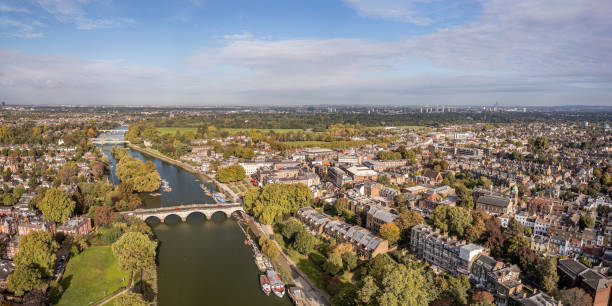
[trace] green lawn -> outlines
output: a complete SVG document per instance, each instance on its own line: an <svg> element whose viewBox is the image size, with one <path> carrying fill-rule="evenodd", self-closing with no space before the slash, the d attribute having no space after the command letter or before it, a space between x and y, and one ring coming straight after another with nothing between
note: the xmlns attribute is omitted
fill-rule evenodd
<svg viewBox="0 0 612 306"><path fill-rule="evenodd" d="M175 134L177 130L182 133L189 131L197 132L197 127L157 127L156 129L162 134ZM272 131L279 134L292 132L305 131L302 129L256 129L256 130L264 133L268 133ZM247 128L220 128L219 130L225 131L229 131L232 135L240 132L252 130Z"/></svg>
<svg viewBox="0 0 612 306"><path fill-rule="evenodd" d="M65 290L57 305L87 305L91 302L100 301L106 296L111 294L120 288L127 286L130 278L129 272L124 272L119 270L118 263L113 254L110 246L95 246L89 248L82 253L70 259L61 283Z"/></svg>
<svg viewBox="0 0 612 306"><path fill-rule="evenodd" d="M278 134L293 132L304 131L303 129L254 129L257 131L264 133L268 133L271 131ZM248 131L252 129L246 128L221 128L221 130L226 130L233 134L245 131Z"/></svg>
<svg viewBox="0 0 612 306"><path fill-rule="evenodd" d="M162 134L175 134L177 130L178 131L181 133L188 132L186 131L191 131L196 132L198 128L194 127L157 127L156 129Z"/></svg>
<svg viewBox="0 0 612 306"><path fill-rule="evenodd" d="M345 148L364 145L362 144L371 143L367 140L350 140L346 141L334 141L330 142L322 141L293 141L283 142L289 148L315 147L330 148Z"/></svg>

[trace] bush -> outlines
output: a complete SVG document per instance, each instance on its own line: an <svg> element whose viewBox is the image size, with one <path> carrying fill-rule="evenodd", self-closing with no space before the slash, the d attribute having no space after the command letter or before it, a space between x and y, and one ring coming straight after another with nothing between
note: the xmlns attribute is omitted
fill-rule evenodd
<svg viewBox="0 0 612 306"><path fill-rule="evenodd" d="M104 244L111 244L118 240L122 234L122 232L120 228L116 227L111 227L101 231L100 238L100 242Z"/></svg>

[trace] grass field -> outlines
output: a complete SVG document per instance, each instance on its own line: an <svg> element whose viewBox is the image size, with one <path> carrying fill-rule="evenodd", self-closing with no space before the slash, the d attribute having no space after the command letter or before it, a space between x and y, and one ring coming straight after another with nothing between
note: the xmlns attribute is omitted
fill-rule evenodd
<svg viewBox="0 0 612 306"><path fill-rule="evenodd" d="M106 296L111 294L120 288L127 286L130 278L129 272L119 270L118 262L113 255L110 246L97 246L91 247L80 254L70 259L61 283L65 290L57 305L87 305L91 302L96 302L101 300Z"/></svg>
<svg viewBox="0 0 612 306"><path fill-rule="evenodd" d="M177 130L178 131L181 133L188 132L186 131L191 131L196 132L197 130L197 128L193 127L157 127L156 129L162 134L175 134Z"/></svg>
<svg viewBox="0 0 612 306"><path fill-rule="evenodd" d="M156 129L162 134L174 134L178 131L182 133L189 131L197 132L197 127L157 127ZM278 134L293 132L305 131L301 129L256 129L256 130L264 133L268 133L271 131ZM229 131L231 135L242 132L251 130L246 128L221 128L220 130L225 131Z"/></svg>
<svg viewBox="0 0 612 306"><path fill-rule="evenodd" d="M348 141L335 141L331 142L319 141L292 141L284 142L285 145L290 148L314 147L331 148L345 148L363 145L370 142L367 140L352 140Z"/></svg>

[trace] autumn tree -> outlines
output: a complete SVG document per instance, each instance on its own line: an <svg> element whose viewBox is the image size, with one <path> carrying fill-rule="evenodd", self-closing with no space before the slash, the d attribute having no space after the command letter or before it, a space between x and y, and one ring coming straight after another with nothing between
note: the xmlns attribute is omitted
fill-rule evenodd
<svg viewBox="0 0 612 306"><path fill-rule="evenodd" d="M91 167L93 175L97 179L101 178L104 173L105 168L105 164L101 162L94 162Z"/></svg>
<svg viewBox="0 0 612 306"><path fill-rule="evenodd" d="M97 206L96 208L95 206L94 217L94 222L96 226L104 226L109 225L112 223L113 215L113 210L111 207L107 206Z"/></svg>
<svg viewBox="0 0 612 306"><path fill-rule="evenodd" d="M394 220L394 222L400 230L400 236L402 241L409 242L411 234L411 229L416 225L424 223L424 219L419 212L411 210L407 210L399 214L397 219Z"/></svg>
<svg viewBox="0 0 612 306"><path fill-rule="evenodd" d="M72 162L63 165L61 169L58 171L57 176L60 180L62 184L68 184L70 183L72 178L76 175L77 169L77 165Z"/></svg>
<svg viewBox="0 0 612 306"><path fill-rule="evenodd" d="M380 228L380 235L390 243L390 244L394 244L399 240L400 236L400 231L397 225L396 224L391 222L392 223L387 223L382 225Z"/></svg>
<svg viewBox="0 0 612 306"><path fill-rule="evenodd" d="M593 298L586 292L583 289L576 287L570 289L564 290L559 291L559 298L564 305L581 306L588 306L593 305Z"/></svg>
<svg viewBox="0 0 612 306"><path fill-rule="evenodd" d="M494 305L494 300L495 302L494 296L490 293L486 291L475 291L471 298L471 304L486 302Z"/></svg>

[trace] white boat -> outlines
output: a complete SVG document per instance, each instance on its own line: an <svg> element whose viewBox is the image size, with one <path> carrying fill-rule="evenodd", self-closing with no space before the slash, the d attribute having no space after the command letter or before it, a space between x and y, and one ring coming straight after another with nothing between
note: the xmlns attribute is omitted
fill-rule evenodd
<svg viewBox="0 0 612 306"><path fill-rule="evenodd" d="M281 298L284 297L285 292L285 288L284 284L277 273L273 270L266 270L266 275L271 286L272 292L277 296Z"/></svg>
<svg viewBox="0 0 612 306"><path fill-rule="evenodd" d="M260 275L260 283L262 290L265 294L269 296L271 291L271 287L268 279L266 275Z"/></svg>

